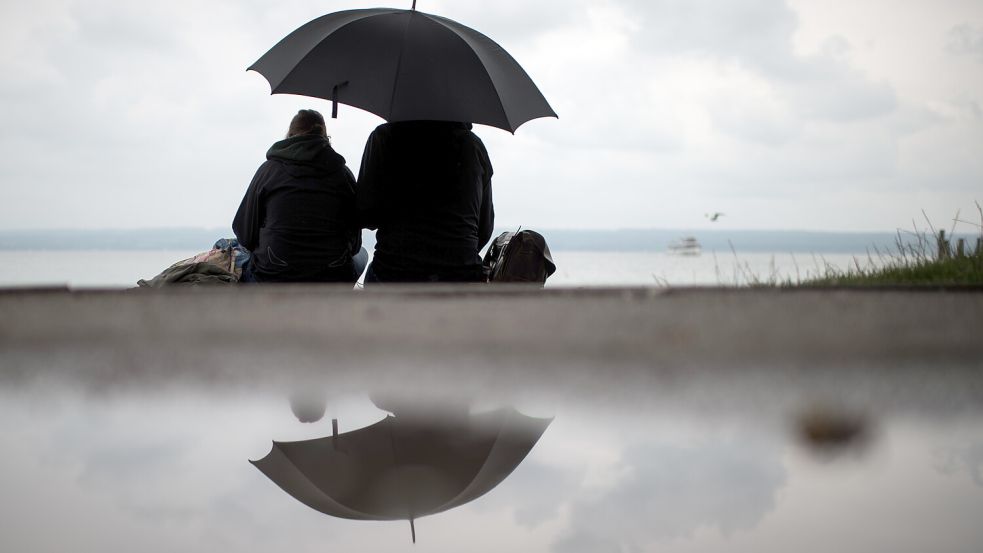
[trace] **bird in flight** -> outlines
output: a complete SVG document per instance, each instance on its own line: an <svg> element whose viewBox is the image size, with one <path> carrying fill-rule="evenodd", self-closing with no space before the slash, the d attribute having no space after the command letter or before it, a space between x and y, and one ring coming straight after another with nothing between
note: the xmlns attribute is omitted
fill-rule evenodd
<svg viewBox="0 0 983 553"><path fill-rule="evenodd" d="M715 212L711 214L705 214L705 217L709 219L712 222L716 222L719 218L720 217L724 215L724 213L719 212Z"/></svg>

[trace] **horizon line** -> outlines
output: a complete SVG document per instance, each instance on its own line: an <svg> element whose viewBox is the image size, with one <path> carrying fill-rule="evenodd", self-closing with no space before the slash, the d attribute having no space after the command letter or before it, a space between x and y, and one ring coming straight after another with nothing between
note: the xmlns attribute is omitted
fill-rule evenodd
<svg viewBox="0 0 983 553"><path fill-rule="evenodd" d="M587 228L567 227L530 227L523 225L495 225L495 231L503 231L515 229L532 230L539 232L589 232L606 233L629 232L791 232L825 234L889 234L921 232L932 230L928 228L917 229L898 227L891 229L848 229L782 228L777 227L761 228L745 228L723 227L708 228L694 227L591 227ZM170 232L208 232L212 231L221 232L231 231L231 227L215 226L177 226L173 227L95 227L89 228L67 227L19 228L0 229L0 234L61 233L89 233ZM955 234L978 234L979 230L967 232L956 229ZM936 227L935 230L944 230L951 235L953 227L944 228Z"/></svg>

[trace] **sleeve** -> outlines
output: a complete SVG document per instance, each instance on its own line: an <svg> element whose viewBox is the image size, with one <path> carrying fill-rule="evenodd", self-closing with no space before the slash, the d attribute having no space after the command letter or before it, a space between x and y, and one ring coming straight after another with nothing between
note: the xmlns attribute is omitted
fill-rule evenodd
<svg viewBox="0 0 983 553"><path fill-rule="evenodd" d="M483 174L482 178L483 182L482 196L478 230L479 238L479 248L483 248L490 239L494 230L494 222L495 216L493 203L492 186L491 182L493 173L493 169L489 157L485 148L481 141L477 140L476 144Z"/></svg>
<svg viewBox="0 0 983 553"><path fill-rule="evenodd" d="M259 168L253 178L241 202L232 224L233 231L239 243L248 250L252 251L258 246L259 238L259 230L263 223L262 219L263 213L261 193L265 165Z"/></svg>
<svg viewBox="0 0 983 553"><path fill-rule="evenodd" d="M361 228L375 229L379 226L382 208L381 204L382 196L382 190L385 180L384 141L377 128L369 137L366 143L361 162L356 188L356 204L358 216L358 223Z"/></svg>
<svg viewBox="0 0 983 553"><path fill-rule="evenodd" d="M352 256L356 255L362 246L361 233L361 226L357 211L356 198L356 180L350 169L346 166L344 170L346 182L351 190L350 203L345 212L349 214L349 222L347 232L347 236L349 244L349 248Z"/></svg>

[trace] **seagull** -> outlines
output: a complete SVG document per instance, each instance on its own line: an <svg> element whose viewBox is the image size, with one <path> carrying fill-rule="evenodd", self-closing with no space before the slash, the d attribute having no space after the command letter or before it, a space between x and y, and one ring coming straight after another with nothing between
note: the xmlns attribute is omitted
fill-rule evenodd
<svg viewBox="0 0 983 553"><path fill-rule="evenodd" d="M712 222L716 222L719 218L720 217L724 215L724 213L719 212L715 212L712 214L705 214L705 217L709 219Z"/></svg>

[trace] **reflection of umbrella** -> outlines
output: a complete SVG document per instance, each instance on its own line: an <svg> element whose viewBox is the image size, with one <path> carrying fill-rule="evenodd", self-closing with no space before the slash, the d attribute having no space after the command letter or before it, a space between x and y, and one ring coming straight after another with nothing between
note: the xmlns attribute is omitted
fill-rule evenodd
<svg viewBox="0 0 983 553"><path fill-rule="evenodd" d="M252 463L284 490L305 504L326 514L342 518L365 520L409 520L413 529L413 519L462 505L488 492L508 476L525 457L552 420L527 417L512 409L501 409L452 422L423 421L390 416L375 424L358 430L323 438L296 442L275 442L269 455Z"/></svg>
<svg viewBox="0 0 983 553"><path fill-rule="evenodd" d="M377 8L341 11L312 20L288 35L250 67L268 79L273 93L288 93L324 98L363 109L390 121L423 120L459 121L490 125L514 132L522 124L532 119L556 115L534 83L514 59L495 42L478 32L446 18L411 10Z"/></svg>

